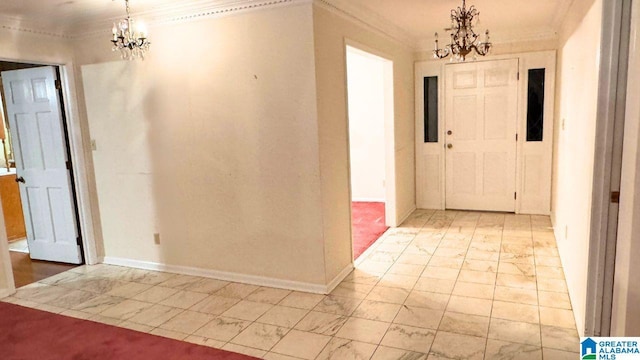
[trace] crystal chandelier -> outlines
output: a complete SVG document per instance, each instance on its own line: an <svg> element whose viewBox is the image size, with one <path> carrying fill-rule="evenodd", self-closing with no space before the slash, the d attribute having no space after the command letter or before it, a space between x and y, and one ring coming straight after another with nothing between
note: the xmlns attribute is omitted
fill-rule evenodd
<svg viewBox="0 0 640 360"><path fill-rule="evenodd" d="M473 51L475 51L474 60L477 54L483 56L487 55L493 45L489 41L489 31L486 29L484 42L480 42L480 36L475 33L473 29L473 21L476 20L476 26L479 24L479 13L473 4L468 10L466 7L466 0L462 0L462 6L451 10L451 28L444 30L451 31L450 35L451 39L449 44L442 49L438 45L438 33L435 33L435 41L434 58L441 59L446 57L452 54L452 60L465 61L467 56Z"/></svg>
<svg viewBox="0 0 640 360"><path fill-rule="evenodd" d="M111 41L113 45L112 51L120 51L122 59L133 60L139 58L144 60L145 52L149 50L150 44L147 38L146 30L144 26L141 22L138 23L136 29L134 31L134 20L131 18L130 13L129 0L125 0L126 8L126 18L113 25L112 31L113 37Z"/></svg>

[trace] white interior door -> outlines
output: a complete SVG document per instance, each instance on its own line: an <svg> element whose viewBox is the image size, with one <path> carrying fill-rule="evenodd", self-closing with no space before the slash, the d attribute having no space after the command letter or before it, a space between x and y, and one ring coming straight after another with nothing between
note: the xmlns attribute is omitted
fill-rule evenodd
<svg viewBox="0 0 640 360"><path fill-rule="evenodd" d="M499 211L515 212L516 166L516 144L518 59L446 65L445 111L446 141L446 208L453 209Z"/></svg>
<svg viewBox="0 0 640 360"><path fill-rule="evenodd" d="M19 183L28 241L31 258L35 259L80 264L82 259L78 238L70 174L67 168L67 153L61 111L61 100L55 84L57 78L55 68L51 66L3 72L1 72L16 163L17 177Z"/></svg>

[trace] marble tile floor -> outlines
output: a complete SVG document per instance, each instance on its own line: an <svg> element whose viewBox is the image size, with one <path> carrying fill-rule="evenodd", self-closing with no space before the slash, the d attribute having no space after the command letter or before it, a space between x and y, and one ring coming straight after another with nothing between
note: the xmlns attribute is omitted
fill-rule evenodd
<svg viewBox="0 0 640 360"><path fill-rule="evenodd" d="M399 228L391 229L378 240L353 272L329 295L318 295L189 276L104 265L79 267L19 289L15 295L2 300L34 308L273 360L306 359L438 360L443 359L576 359L579 341L555 240L548 217L492 213L418 210Z"/></svg>

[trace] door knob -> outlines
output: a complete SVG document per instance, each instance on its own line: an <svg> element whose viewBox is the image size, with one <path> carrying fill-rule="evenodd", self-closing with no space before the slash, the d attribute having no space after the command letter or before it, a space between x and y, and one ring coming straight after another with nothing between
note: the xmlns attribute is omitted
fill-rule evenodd
<svg viewBox="0 0 640 360"><path fill-rule="evenodd" d="M19 177L18 177L14 180L17 182L25 183L25 179L21 176Z"/></svg>
<svg viewBox="0 0 640 360"><path fill-rule="evenodd" d="M447 144L447 148L450 149L454 148L453 147L453 145L451 144Z"/></svg>

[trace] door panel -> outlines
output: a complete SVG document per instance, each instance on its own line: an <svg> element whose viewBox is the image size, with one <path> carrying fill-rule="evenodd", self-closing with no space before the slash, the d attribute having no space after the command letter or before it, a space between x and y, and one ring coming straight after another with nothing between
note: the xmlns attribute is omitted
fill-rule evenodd
<svg viewBox="0 0 640 360"><path fill-rule="evenodd" d="M516 164L517 79L518 60L503 60L497 61L447 65L445 70L446 84L445 124L447 133L446 144L446 208L454 209L500 211L515 212Z"/></svg>
<svg viewBox="0 0 640 360"><path fill-rule="evenodd" d="M504 110L508 108L509 104L507 99L499 94L485 94L484 121L484 140L506 140L508 135L506 130L510 130L504 124L509 122L508 115Z"/></svg>
<svg viewBox="0 0 640 360"><path fill-rule="evenodd" d="M31 258L35 259L80 264L82 260L78 237L70 174L67 168L67 153L59 93L55 88L56 72L54 67L40 67L13 71L2 72L3 86L6 92L7 112L11 131L16 162L17 175L25 180L20 186L27 236Z"/></svg>
<svg viewBox="0 0 640 360"><path fill-rule="evenodd" d="M477 109L477 96L460 96L453 99L453 130L456 135L456 138L460 140L476 140L476 133L477 117L475 112L467 112L468 109Z"/></svg>
<svg viewBox="0 0 640 360"><path fill-rule="evenodd" d="M476 164L476 154L471 152L464 153L462 152L458 152L451 155L453 158L452 164L453 178L453 185L459 194L474 194L476 189L476 179L475 172L477 167Z"/></svg>

